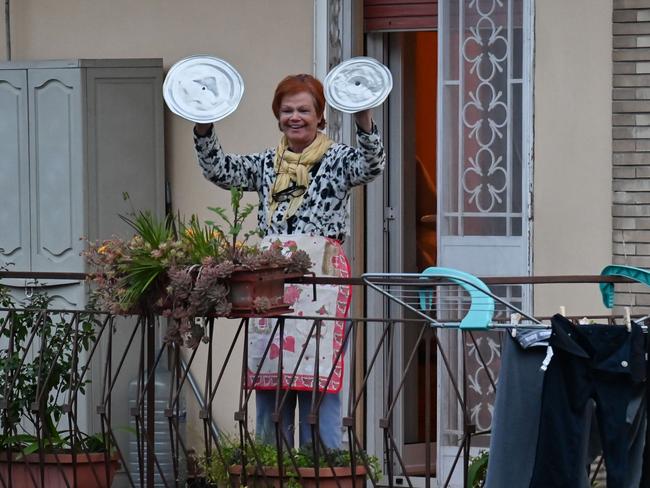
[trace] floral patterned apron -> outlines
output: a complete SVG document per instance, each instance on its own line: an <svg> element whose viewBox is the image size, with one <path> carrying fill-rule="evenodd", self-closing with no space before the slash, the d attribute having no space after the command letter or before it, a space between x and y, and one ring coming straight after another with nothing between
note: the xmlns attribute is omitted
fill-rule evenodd
<svg viewBox="0 0 650 488"><path fill-rule="evenodd" d="M315 376L316 328L309 339L314 319L285 319L283 343L280 347L280 331L278 327L266 357L262 364L262 359L276 324L276 319L264 318L250 318L248 334L248 365L247 382L249 388L262 389L275 389L278 384L278 364L281 353L283 367L281 387L290 389L307 391L313 389L315 377L317 377L319 390L335 393L341 390L344 370L343 354L335 361L342 348L351 297L351 285L317 285L316 301L313 301L313 285L290 284L285 286L284 301L292 307L296 316L337 318L337 320L323 320L320 331L318 372ZM299 249L306 251L310 256L313 264L311 269L316 275L346 278L350 276L350 266L340 243L336 240L318 236L300 235L271 235L264 239L262 245L267 246L279 239L287 252ZM300 360L301 351L307 343L305 354ZM259 376L255 376L261 362ZM327 381L333 369L332 377ZM297 372L292 378L297 365Z"/></svg>

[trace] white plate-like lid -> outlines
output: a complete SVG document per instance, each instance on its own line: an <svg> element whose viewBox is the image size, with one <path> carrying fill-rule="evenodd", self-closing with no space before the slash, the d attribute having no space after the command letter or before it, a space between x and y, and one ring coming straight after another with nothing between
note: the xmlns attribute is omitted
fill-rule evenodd
<svg viewBox="0 0 650 488"><path fill-rule="evenodd" d="M327 75L324 81L325 97L330 106L345 113L354 113L381 105L386 99L392 89L393 83L392 76L388 68L371 57L354 57L337 65Z"/></svg>
<svg viewBox="0 0 650 488"><path fill-rule="evenodd" d="M242 78L232 65L225 61L215 57L198 55L188 57L180 60L173 65L168 72L163 85L163 95L166 103L170 110L177 115L195 123L210 123L223 119L236 109L244 93L244 84Z"/></svg>

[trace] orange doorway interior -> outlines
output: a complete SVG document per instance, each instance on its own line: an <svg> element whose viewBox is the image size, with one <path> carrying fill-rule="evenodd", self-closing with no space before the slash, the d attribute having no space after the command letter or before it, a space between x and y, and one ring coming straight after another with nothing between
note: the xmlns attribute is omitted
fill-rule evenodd
<svg viewBox="0 0 650 488"><path fill-rule="evenodd" d="M408 105L415 108L414 113L403 113L403 117L413 117L412 121L415 128L415 149L416 163L414 188L405 188L405 193L415 200L415 245L417 273L437 264L437 201L436 180L437 158L436 154L437 138L438 39L436 31L409 32L405 46L413 51L406 57L412 60L413 65L410 71L413 77L409 84L415 99ZM435 444L437 436L437 383L436 350L434 345L430 350L428 359L424 343L418 346L417 363L417 370L409 373L411 384L414 389L413 399L417 401L417 416L412 410L405 414L405 434L404 454L407 474L416 476L425 474L425 442L427 438ZM426 426L426 368L430 368L429 377L430 430L427 437ZM414 339L415 329L406 332L405 345L407 349ZM429 461L431 472L435 474L435 446Z"/></svg>
<svg viewBox="0 0 650 488"><path fill-rule="evenodd" d="M417 253L417 267L419 272L436 264L437 250L436 213L437 209L436 176L436 150L437 76L437 32L416 32L415 37L415 85L416 109L415 113L416 141L416 212L417 216L416 231Z"/></svg>

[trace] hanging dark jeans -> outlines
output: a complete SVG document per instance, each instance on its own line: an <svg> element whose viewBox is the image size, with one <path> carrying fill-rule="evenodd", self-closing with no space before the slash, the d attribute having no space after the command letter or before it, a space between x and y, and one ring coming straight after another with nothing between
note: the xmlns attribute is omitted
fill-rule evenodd
<svg viewBox="0 0 650 488"><path fill-rule="evenodd" d="M596 414L607 470L607 486L613 488L625 486L629 440L629 430L626 425L628 403L642 385L645 378L645 357L643 333L638 325L633 324L631 333L621 326L601 325L574 325L561 315L555 315L552 320L552 333L550 341L554 354L544 377L539 432L535 463L530 488L575 488L584 479L583 446L588 426L584 420L590 397L596 402Z"/></svg>
<svg viewBox="0 0 650 488"><path fill-rule="evenodd" d="M647 378L649 379L646 383L646 412L647 416L646 421L646 427L645 446L643 458L642 480L640 484L640 488L650 488L650 360L647 363ZM650 338L646 336L646 357L650 359Z"/></svg>

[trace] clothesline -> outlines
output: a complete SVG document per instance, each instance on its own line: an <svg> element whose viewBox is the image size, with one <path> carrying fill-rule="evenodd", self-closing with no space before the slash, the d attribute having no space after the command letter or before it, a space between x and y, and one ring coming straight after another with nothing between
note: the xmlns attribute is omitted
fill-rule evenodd
<svg viewBox="0 0 650 488"><path fill-rule="evenodd" d="M539 275L535 276L511 276L499 277L491 276L478 278L488 285L516 285L539 284L563 284L596 283L635 283L635 281L624 277L593 275ZM43 272L9 271L0 269L0 279L31 279L35 280L52 279L61 279L82 280L86 279L86 273ZM303 276L305 277L287 279L287 283L316 284L345 284L361 286L365 284L363 277L339 278ZM383 280L382 283L398 284L413 283L413 279L406 280L396 278ZM441 278L422 278L440 282Z"/></svg>

